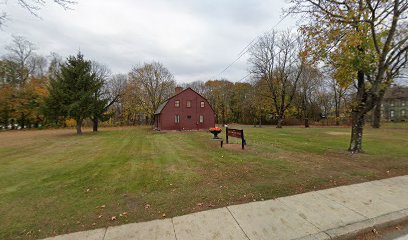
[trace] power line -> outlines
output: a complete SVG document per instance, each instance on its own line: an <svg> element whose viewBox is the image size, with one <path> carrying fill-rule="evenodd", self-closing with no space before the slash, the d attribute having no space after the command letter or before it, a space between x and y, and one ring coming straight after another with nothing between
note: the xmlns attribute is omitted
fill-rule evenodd
<svg viewBox="0 0 408 240"><path fill-rule="evenodd" d="M251 73L248 73L248 74L236 82L240 82L247 78L247 77L251 75Z"/></svg>
<svg viewBox="0 0 408 240"><path fill-rule="evenodd" d="M213 79L215 79L226 71L232 66L249 51L250 47L255 43L253 42L257 43L259 41L259 37L263 35L259 35L252 39L249 44L247 44L244 48L238 55L238 57L225 68L219 73L212 78ZM269 32L273 30L275 28L283 21L289 16L290 12L288 12L288 13L281 17L281 19L270 29L266 32ZM249 76L249 74L242 79L240 80L242 80Z"/></svg>

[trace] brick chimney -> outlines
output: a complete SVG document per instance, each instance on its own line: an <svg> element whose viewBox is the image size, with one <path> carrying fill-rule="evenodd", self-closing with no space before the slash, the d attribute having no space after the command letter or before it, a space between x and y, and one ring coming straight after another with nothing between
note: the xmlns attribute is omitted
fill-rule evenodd
<svg viewBox="0 0 408 240"><path fill-rule="evenodd" d="M175 89L175 93L176 95L180 93L182 90L183 92L183 88L179 86L178 85Z"/></svg>

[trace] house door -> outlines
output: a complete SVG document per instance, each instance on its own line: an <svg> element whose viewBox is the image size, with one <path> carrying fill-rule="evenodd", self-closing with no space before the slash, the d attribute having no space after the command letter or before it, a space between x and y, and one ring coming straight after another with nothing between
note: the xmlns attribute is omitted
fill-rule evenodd
<svg viewBox="0 0 408 240"><path fill-rule="evenodd" d="M196 122L193 116L191 115L186 115L186 117L184 127L185 130L191 130L196 129Z"/></svg>

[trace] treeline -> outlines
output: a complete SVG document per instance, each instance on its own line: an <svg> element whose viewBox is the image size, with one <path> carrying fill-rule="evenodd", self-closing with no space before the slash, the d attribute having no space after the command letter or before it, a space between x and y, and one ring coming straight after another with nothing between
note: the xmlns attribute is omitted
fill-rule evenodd
<svg viewBox="0 0 408 240"><path fill-rule="evenodd" d="M174 91L175 83L173 75L161 64L155 62L133 67L129 74L112 74L108 67L97 62L88 60L80 53L65 59L55 53L45 56L37 55L35 47L32 43L20 36L14 36L12 43L4 49L8 52L3 55L0 61L0 127L4 129L21 129L28 128L77 126L77 132L81 134L81 127L85 121L92 122L93 130L97 131L100 122L108 122L113 125L119 124L124 125L148 123L152 121L154 111L160 103L172 95Z"/></svg>
<svg viewBox="0 0 408 240"><path fill-rule="evenodd" d="M45 56L37 55L35 45L22 37L15 36L12 43L5 48L6 52L0 61L0 127L9 129L76 126L79 134L84 121L93 125L93 130L96 132L101 121L106 125L126 125L149 124L153 122L155 110L161 103L174 94L174 90L177 84L171 72L160 63L155 62L133 67L128 74L112 74L108 67L94 61L86 60L81 53L64 59L56 53ZM254 68L262 66L254 60L259 49L255 45L251 51L252 57L251 80L246 82L232 82L225 79L202 81L180 84L185 88L190 87L208 99L216 112L218 124L236 123L260 125L265 124L277 124L281 126L285 118L287 123L294 119L302 121L308 126L309 120L316 121L330 118L332 123L341 124L341 119L347 119L349 115L349 103L352 92L349 88L342 88L332 78L325 76L317 69L302 66L302 74L296 74L298 65L289 66L278 74L287 76L284 81L268 79L258 74L265 70ZM297 53L293 52L291 64L296 64ZM265 35L265 41L276 36Z"/></svg>
<svg viewBox="0 0 408 240"><path fill-rule="evenodd" d="M278 125L278 123L286 125L304 124L308 126L309 122L321 122L321 124L325 124L337 125L349 123L349 104L352 94L352 90L340 88L334 81L321 78L316 80L311 86L298 86L291 101L287 104L285 112L283 116L279 116L278 112L264 80L253 80L249 82L233 82L226 80L222 80L196 81L191 83L183 84L184 88L190 87L207 98L215 110L217 119L217 123L224 124L230 123L251 124L257 126L268 124Z"/></svg>
<svg viewBox="0 0 408 240"><path fill-rule="evenodd" d="M341 118L350 116L352 129L349 150L353 153L362 152L363 129L370 112L374 111L373 126L379 127L381 103L386 91L395 80L401 77L408 64L408 24L407 19L408 5L406 1L390 0L356 1L290 0L287 14L301 16L302 20L296 34L289 32L268 32L252 43L241 55L250 54L249 62L250 80L246 83L233 83L226 80L214 80L193 83L192 87L208 98L216 110L219 123L234 122L245 123L275 120L278 127L282 126L285 120L292 118L303 119L307 128L310 119L334 118L339 125ZM99 65L86 60L79 54L64 61L54 53L47 58L36 54L31 42L16 36L0 63L1 90L0 99L0 120L3 128L27 127L65 124L67 119L74 119L78 123L91 118L96 129L99 121L109 120L111 124L122 124L151 123L154 111L160 103L173 94L176 83L172 74L162 64L153 62L134 67L129 74L113 77L100 69ZM70 2L57 1L64 6Z"/></svg>

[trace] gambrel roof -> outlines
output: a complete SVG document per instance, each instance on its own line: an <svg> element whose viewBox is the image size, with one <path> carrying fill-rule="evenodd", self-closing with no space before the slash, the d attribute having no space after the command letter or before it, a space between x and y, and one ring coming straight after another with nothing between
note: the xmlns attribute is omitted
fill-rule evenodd
<svg viewBox="0 0 408 240"><path fill-rule="evenodd" d="M156 115L160 114L167 104L171 99L176 97L189 89L204 99L213 111L214 112L215 112L213 108L207 99L200 94L195 91L191 88L190 87L181 91L177 94L176 94L168 99L166 101L159 105L154 114Z"/></svg>

